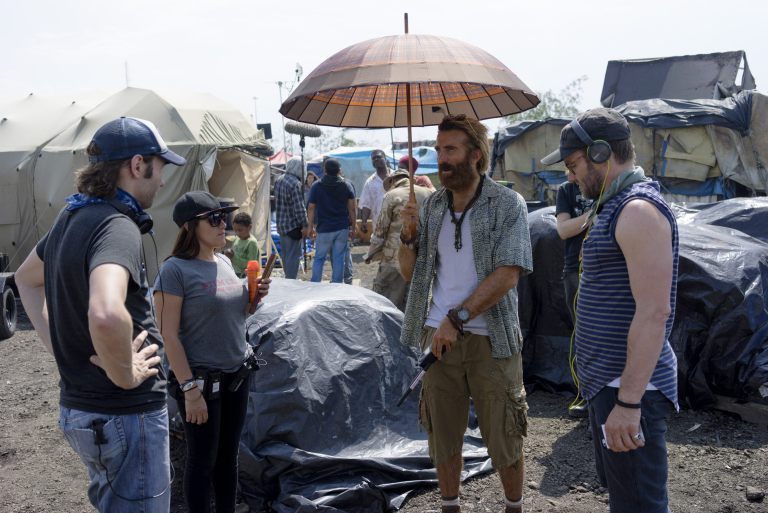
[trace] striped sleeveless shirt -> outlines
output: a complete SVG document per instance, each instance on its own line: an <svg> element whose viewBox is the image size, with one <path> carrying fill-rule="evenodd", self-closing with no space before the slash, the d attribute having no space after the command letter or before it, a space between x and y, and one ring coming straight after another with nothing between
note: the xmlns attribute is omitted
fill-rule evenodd
<svg viewBox="0 0 768 513"><path fill-rule="evenodd" d="M671 314L666 323L665 341L658 361L649 382L658 389L678 408L677 393L677 360L669 341L674 319L678 270L678 252L679 246L677 224L673 213L660 194L658 182L639 182L625 189L605 203L595 220L583 244L582 271L577 303L577 319L575 343L577 359L577 370L584 397L589 400L609 383L622 375L626 362L628 333L635 311L635 303L631 291L626 262L615 238L615 228L621 210L630 200L641 199L651 202L669 221L672 229L673 275L670 299Z"/></svg>

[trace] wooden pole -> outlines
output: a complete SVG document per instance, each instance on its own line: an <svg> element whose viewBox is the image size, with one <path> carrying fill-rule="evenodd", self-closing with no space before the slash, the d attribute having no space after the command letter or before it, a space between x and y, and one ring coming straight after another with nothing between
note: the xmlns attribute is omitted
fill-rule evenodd
<svg viewBox="0 0 768 513"><path fill-rule="evenodd" d="M407 133L408 145L408 161L409 183L409 200L415 203L416 202L414 186L414 174L412 162L413 157L412 136L411 98L410 83L406 82ZM408 13L404 13L404 24L405 34L408 34Z"/></svg>

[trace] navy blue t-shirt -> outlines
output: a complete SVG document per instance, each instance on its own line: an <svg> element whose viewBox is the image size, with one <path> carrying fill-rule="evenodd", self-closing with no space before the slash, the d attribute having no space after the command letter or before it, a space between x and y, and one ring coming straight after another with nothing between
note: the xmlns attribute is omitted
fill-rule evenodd
<svg viewBox="0 0 768 513"><path fill-rule="evenodd" d="M592 206L593 200L584 198L581 193L577 184L573 182L565 182L560 187L557 194L556 205L556 215L563 213L568 213L572 219L580 216L586 212ZM582 232L565 240L565 252L564 273L578 272L581 248L587 229L585 228Z"/></svg>
<svg viewBox="0 0 768 513"><path fill-rule="evenodd" d="M313 184L310 190L308 203L316 205L317 225L317 233L328 233L350 228L350 223L348 205L348 200L356 198L351 184L339 176L324 175L321 180Z"/></svg>

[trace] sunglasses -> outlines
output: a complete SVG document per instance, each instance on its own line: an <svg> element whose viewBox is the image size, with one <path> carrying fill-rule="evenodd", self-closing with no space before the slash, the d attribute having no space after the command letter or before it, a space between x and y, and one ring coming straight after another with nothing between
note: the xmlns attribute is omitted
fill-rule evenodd
<svg viewBox="0 0 768 513"><path fill-rule="evenodd" d="M207 214L208 215L198 217L198 219L206 219L211 227L218 227L221 223L226 221L227 214L221 211L212 212Z"/></svg>

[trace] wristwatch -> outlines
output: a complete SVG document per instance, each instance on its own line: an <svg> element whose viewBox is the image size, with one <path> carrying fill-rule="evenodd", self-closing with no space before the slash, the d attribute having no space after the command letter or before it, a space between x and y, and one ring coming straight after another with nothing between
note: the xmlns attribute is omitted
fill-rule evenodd
<svg viewBox="0 0 768 513"><path fill-rule="evenodd" d="M182 392L185 393L195 388L197 388L197 384L195 380L191 379L189 380L179 384L179 387Z"/></svg>
<svg viewBox="0 0 768 513"><path fill-rule="evenodd" d="M469 310L463 307L456 309L449 309L447 317L456 330L458 331L460 335L464 336L464 324L469 321L470 315Z"/></svg>

